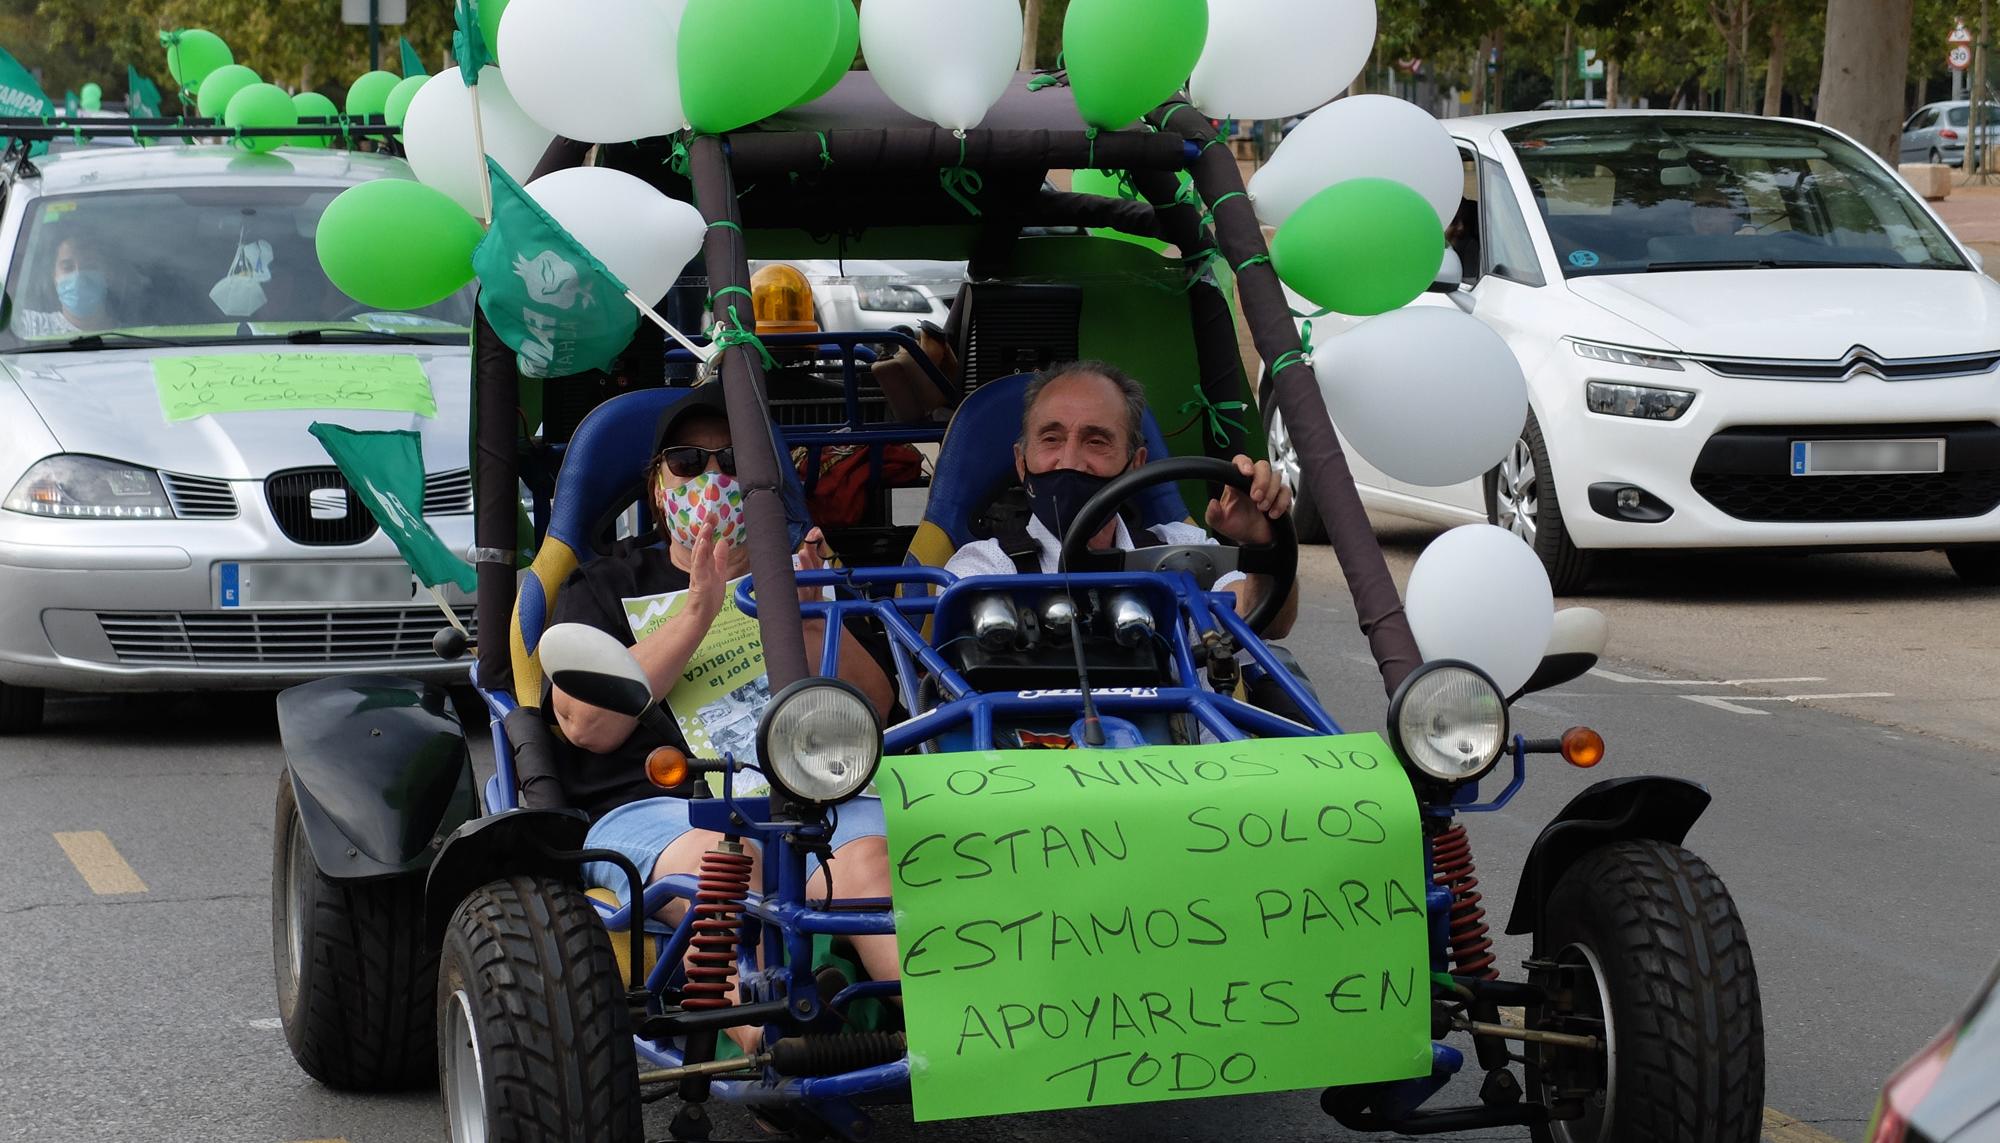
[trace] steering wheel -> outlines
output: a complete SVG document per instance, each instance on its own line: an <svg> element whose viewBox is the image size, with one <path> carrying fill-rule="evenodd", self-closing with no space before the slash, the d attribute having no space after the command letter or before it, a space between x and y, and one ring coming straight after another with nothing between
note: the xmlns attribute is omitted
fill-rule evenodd
<svg viewBox="0 0 2000 1143"><path fill-rule="evenodd" d="M1269 576L1271 585L1244 622L1260 635L1280 613L1296 582L1298 545L1289 515L1271 520L1272 538L1269 543L1231 547L1215 545L1159 545L1129 550L1091 550L1087 544L1112 518L1117 508L1136 494L1154 486L1186 480L1213 481L1248 492L1252 480L1226 461L1207 457L1181 457L1150 463L1117 477L1085 503L1063 539L1059 566L1074 572L1141 571L1187 571L1206 592L1222 574L1232 571Z"/></svg>

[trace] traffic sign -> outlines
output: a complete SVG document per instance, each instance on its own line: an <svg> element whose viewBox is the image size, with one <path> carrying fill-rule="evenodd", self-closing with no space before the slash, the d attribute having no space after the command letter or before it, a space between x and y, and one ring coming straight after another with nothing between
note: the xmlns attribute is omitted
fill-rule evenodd
<svg viewBox="0 0 2000 1143"><path fill-rule="evenodd" d="M1578 48L1578 77L1582 79L1603 79L1605 72L1604 60L1599 59L1595 48Z"/></svg>
<svg viewBox="0 0 2000 1143"><path fill-rule="evenodd" d="M351 25L368 25L373 22L380 25L401 25L407 22L408 0L372 0L375 13L373 21L370 16L371 0L342 0L342 22Z"/></svg>
<svg viewBox="0 0 2000 1143"><path fill-rule="evenodd" d="M1948 44L1970 44L1973 40L1973 36L1962 21L1956 21L1954 29L1948 36Z"/></svg>
<svg viewBox="0 0 2000 1143"><path fill-rule="evenodd" d="M1969 68L1972 62L1972 53L1970 47L1963 44L1954 44L1949 50L1947 59L1950 67L1954 70L1963 71Z"/></svg>

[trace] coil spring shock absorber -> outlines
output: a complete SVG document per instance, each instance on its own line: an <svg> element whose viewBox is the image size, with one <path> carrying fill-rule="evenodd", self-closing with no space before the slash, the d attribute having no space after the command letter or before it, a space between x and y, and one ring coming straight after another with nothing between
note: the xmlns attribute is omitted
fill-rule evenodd
<svg viewBox="0 0 2000 1143"><path fill-rule="evenodd" d="M1453 970L1457 975L1496 980L1498 976L1487 925L1467 831L1462 824L1455 823L1431 837L1433 884L1448 888L1454 897L1449 917L1448 939Z"/></svg>
<svg viewBox="0 0 2000 1143"><path fill-rule="evenodd" d="M725 839L702 857L698 883L682 1007L692 1010L714 1009L731 1007L730 983L738 944L739 923L750 886L752 859L734 839Z"/></svg>

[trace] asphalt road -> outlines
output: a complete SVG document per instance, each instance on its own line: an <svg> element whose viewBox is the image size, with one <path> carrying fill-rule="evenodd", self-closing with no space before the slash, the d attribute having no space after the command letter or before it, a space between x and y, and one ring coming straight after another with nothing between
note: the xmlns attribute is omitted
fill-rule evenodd
<svg viewBox="0 0 2000 1143"><path fill-rule="evenodd" d="M1811 561L1677 560L1618 572L1599 603L1614 619L1609 670L1519 705L1516 728L1535 735L1586 722L1607 735L1610 758L1592 774L1537 759L1526 790L1508 809L1470 821L1489 909L1504 918L1521 856L1542 822L1596 777L1650 771L1707 783L1716 802L1688 840L1727 880L1746 918L1763 986L1773 1141L1858 1140L1882 1077L1945 1023L2000 953L2000 921L1985 907L2000 796L2000 756L1969 743L2000 741L1990 697L2000 673L1993 642L2000 596L1956 588L1935 555ZM0 746L0 1139L395 1143L443 1137L435 1093L361 1098L324 1091L294 1067L275 1024L268 914L271 812L281 758L269 696L60 699L43 734ZM1352 1138L1321 1116L1311 1095L1286 1095L916 1128L890 1113L884 1138L1016 1141L1338 1140ZM1384 704L1327 551L1308 552L1303 626L1291 640L1335 713L1355 729L1379 728ZM1390 524L1391 556L1404 563L1426 533ZM1886 700L1785 698L1813 693L1891 692ZM755 1137L742 1118L723 1117L721 1138ZM1502 963L1517 965L1523 943L1505 940ZM1809 683L1740 683L1756 678L1815 678Z"/></svg>

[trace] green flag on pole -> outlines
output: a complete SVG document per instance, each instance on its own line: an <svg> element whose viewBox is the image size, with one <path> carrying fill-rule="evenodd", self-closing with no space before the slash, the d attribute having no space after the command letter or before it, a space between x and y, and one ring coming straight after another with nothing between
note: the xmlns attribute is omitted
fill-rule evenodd
<svg viewBox="0 0 2000 1143"><path fill-rule="evenodd" d="M0 50L0 117L45 118L53 113L53 105L32 75L4 50ZM46 143L37 143L31 149L31 154L38 155L46 151Z"/></svg>
<svg viewBox="0 0 2000 1143"><path fill-rule="evenodd" d="M478 17L479 0L457 0L455 11L455 30L453 34L453 55L461 71L461 78L467 87L476 86L481 69L493 63Z"/></svg>
<svg viewBox="0 0 2000 1143"><path fill-rule="evenodd" d="M156 85L138 73L135 67L127 65L127 113L134 118L155 118L162 114L161 95Z"/></svg>
<svg viewBox="0 0 2000 1143"><path fill-rule="evenodd" d="M431 589L448 582L471 594L477 586L474 569L442 541L421 516L425 484L420 435L412 430L360 431L317 421L308 428L335 462L354 493L375 518L422 583Z"/></svg>
<svg viewBox="0 0 2000 1143"><path fill-rule="evenodd" d="M494 210L491 228L471 260L480 282L479 304L499 338L515 351L523 377L554 378L606 367L623 351L636 331L638 315L625 286L541 208L490 156L487 160Z"/></svg>
<svg viewBox="0 0 2000 1143"><path fill-rule="evenodd" d="M64 104L64 110L67 117L74 118L79 114L80 108L79 98L75 90L65 91Z"/></svg>
<svg viewBox="0 0 2000 1143"><path fill-rule="evenodd" d="M400 38L401 71L404 77L426 76L430 74L423 63L420 55L407 38Z"/></svg>

